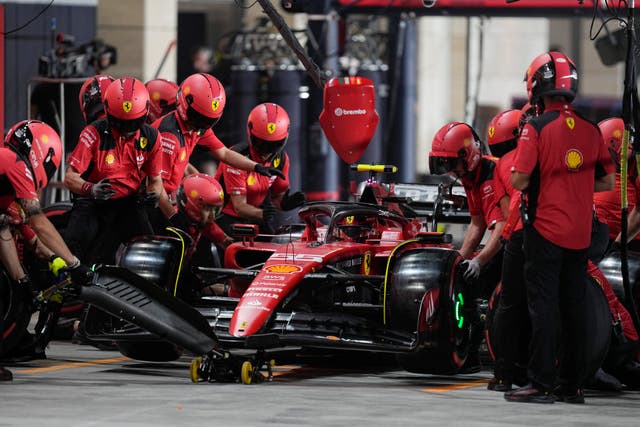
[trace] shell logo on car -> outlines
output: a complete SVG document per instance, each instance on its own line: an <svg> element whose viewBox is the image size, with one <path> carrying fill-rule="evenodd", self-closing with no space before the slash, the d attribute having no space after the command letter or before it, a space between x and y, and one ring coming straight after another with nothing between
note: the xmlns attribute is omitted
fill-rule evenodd
<svg viewBox="0 0 640 427"><path fill-rule="evenodd" d="M297 272L302 271L302 268L298 266L294 265L278 264L274 265L272 265L265 268L265 271L272 273L280 273L289 274Z"/></svg>

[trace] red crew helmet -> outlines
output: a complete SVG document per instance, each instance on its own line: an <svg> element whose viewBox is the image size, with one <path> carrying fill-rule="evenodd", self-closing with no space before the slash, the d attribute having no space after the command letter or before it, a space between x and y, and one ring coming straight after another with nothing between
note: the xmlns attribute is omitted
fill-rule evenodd
<svg viewBox="0 0 640 427"><path fill-rule="evenodd" d="M184 178L179 187L176 194L179 209L185 212L190 219L196 223L200 223L207 219L203 215L203 210L208 209L213 209L213 218L217 215L224 202L224 193L220 184L212 177L206 174L199 173L190 175Z"/></svg>
<svg viewBox="0 0 640 427"><path fill-rule="evenodd" d="M106 75L95 75L97 76L90 77L85 81L80 90L79 99L80 108L86 123L91 123L105 116L104 105L104 95L109 85L114 81L113 77Z"/></svg>
<svg viewBox="0 0 640 427"><path fill-rule="evenodd" d="M199 131L203 131L214 126L222 115L226 102L226 94L223 86L219 80L209 74L203 73L198 73L189 76L182 82L179 88L177 98L177 110L180 118L192 128Z"/></svg>
<svg viewBox="0 0 640 427"><path fill-rule="evenodd" d="M465 171L468 172L475 170L481 159L480 146L480 140L474 129L466 123L458 122L451 122L442 127L435 135L432 144L432 150L429 154L429 166L432 174L446 174L455 170L459 160L463 161Z"/></svg>
<svg viewBox="0 0 640 427"><path fill-rule="evenodd" d="M575 97L577 92L578 76L575 65L571 59L561 52L547 52L536 57L531 63L527 70L525 77L527 91L529 98L530 104L536 104L540 102L543 96L564 96L571 102Z"/></svg>
<svg viewBox="0 0 640 427"><path fill-rule="evenodd" d="M139 130L145 122L150 107L149 94L144 84L140 81L131 77L124 77L116 80L108 87L104 97L105 110L107 115L108 122L111 127L123 135L132 134Z"/></svg>
<svg viewBox="0 0 640 427"><path fill-rule="evenodd" d="M150 107L148 121L153 122L168 113L176 109L176 97L179 87L175 82L166 79L158 78L148 81L145 85L148 91L150 98Z"/></svg>
<svg viewBox="0 0 640 427"><path fill-rule="evenodd" d="M286 144L289 134L290 120L286 111L280 106L274 103L265 103L257 105L250 113L247 122L247 129L250 145L260 156L267 157L281 151Z"/></svg>
<svg viewBox="0 0 640 427"><path fill-rule="evenodd" d="M622 143L625 126L624 121L620 118L608 118L598 123L598 126L607 145L612 157L615 161L618 171L620 166L620 158L622 150ZM632 154L632 149L631 144L629 144L628 151L628 159Z"/></svg>
<svg viewBox="0 0 640 427"><path fill-rule="evenodd" d="M512 109L498 113L490 122L487 129L487 140L492 156L501 157L516 147L519 134L519 126L522 114L521 110L516 110Z"/></svg>
<svg viewBox="0 0 640 427"><path fill-rule="evenodd" d="M5 145L18 154L29 165L34 176L33 177L37 190L44 188L52 177L62 161L62 143L58 135L53 128L43 122L36 120L27 120L15 124L9 131L5 139Z"/></svg>

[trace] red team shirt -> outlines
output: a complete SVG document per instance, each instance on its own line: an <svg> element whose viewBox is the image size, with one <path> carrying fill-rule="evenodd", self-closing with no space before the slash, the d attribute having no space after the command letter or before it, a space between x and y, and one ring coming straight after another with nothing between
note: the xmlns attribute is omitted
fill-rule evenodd
<svg viewBox="0 0 640 427"><path fill-rule="evenodd" d="M512 168L515 164L516 150L512 150L499 159L494 174L494 184L495 196L494 200L497 206L500 207L500 201L504 196L508 196L510 199L509 210L511 216L515 208L515 213L518 217L517 221L514 227L510 232L514 232L523 228L522 222L519 218L520 192L511 186L510 180ZM505 218L505 221L509 222L509 218Z"/></svg>
<svg viewBox="0 0 640 427"><path fill-rule="evenodd" d="M284 165L281 170L286 179L283 179L275 176L269 177L263 176L254 172L249 172L235 168L224 163L221 163L216 174L216 179L224 184L225 192L230 195L246 195L248 205L261 206L270 190L277 194L282 193L289 188L289 160L287 154L284 153L272 162L268 161L263 165L278 168L277 162L284 161ZM232 216L239 217L231 202L227 202L221 212Z"/></svg>
<svg viewBox="0 0 640 427"><path fill-rule="evenodd" d="M151 125L159 130L162 149L162 177L165 190L169 195L178 188L184 176L184 172L196 144L206 147L213 153L220 149L225 148L225 146L215 135L211 129L206 130L203 134L193 131L188 131L180 119L176 110L162 117Z"/></svg>
<svg viewBox="0 0 640 427"><path fill-rule="evenodd" d="M600 177L614 172L614 166L606 145L597 127L579 116L565 103L556 103L546 110L542 115L531 120L524 127L518 143L514 171L532 176L535 166L540 164L539 190L537 197L537 207L533 224L537 231L546 239L552 243L563 248L578 250L590 246L594 187L594 168Z"/></svg>
<svg viewBox="0 0 640 427"><path fill-rule="evenodd" d="M152 132L138 132L132 137L124 141L114 139L112 135L106 126L106 120L100 120L90 125L86 126L80 135L78 144L67 160L69 166L73 167L89 182L96 183L104 178L109 178L115 192L113 199L117 199L138 193L141 182L147 176L154 177L160 175L161 167L161 161L158 141L150 141L149 138L157 138L157 132L146 125L145 127ZM101 133L94 125L99 126Z"/></svg>
<svg viewBox="0 0 640 427"><path fill-rule="evenodd" d="M483 157L480 164L476 169L474 179L463 179L462 183L466 192L470 216L481 215L486 223L487 228L492 229L496 223L503 220L502 212L495 203L495 180L494 175L496 171L491 169L495 164L494 158Z"/></svg>
<svg viewBox="0 0 640 427"><path fill-rule="evenodd" d="M20 208L16 205L15 199L31 200L38 199L38 194L35 188L35 183L30 169L24 161L20 160L17 154L9 149L2 147L0 150L0 211L10 215L17 230L26 241L31 240L36 235L33 231L24 221L20 216L19 212Z"/></svg>

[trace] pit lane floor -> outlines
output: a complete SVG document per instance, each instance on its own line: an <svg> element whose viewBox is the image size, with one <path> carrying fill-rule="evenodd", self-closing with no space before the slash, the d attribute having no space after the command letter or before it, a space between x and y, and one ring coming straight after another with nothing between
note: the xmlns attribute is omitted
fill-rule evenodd
<svg viewBox="0 0 640 427"><path fill-rule="evenodd" d="M192 384L188 377L189 357L170 363L146 363L128 359L113 351L101 351L64 342L53 342L47 351L47 359L16 364L11 367L15 377L13 383L0 383L0 426L170 426L195 425L250 426L258 425L367 426L459 425L586 426L638 426L640 422L640 391L617 394L587 392L587 405L572 405L561 403L550 405L518 404L505 402L501 393L486 391L489 370L473 375L442 377L407 373L395 365L391 359L382 357L366 364L354 357L338 358L323 356L291 358L291 353L282 354L273 382L253 385L204 383Z"/></svg>

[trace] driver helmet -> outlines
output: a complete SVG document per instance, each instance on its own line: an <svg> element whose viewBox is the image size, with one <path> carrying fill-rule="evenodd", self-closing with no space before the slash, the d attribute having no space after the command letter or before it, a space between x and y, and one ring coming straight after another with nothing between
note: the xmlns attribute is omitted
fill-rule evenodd
<svg viewBox="0 0 640 427"><path fill-rule="evenodd" d="M151 123L168 113L176 109L176 97L179 87L175 82L162 78L159 78L148 81L145 85L148 91L150 99L150 108L148 118L148 122Z"/></svg>
<svg viewBox="0 0 640 427"><path fill-rule="evenodd" d="M432 142L432 150L429 154L429 166L431 174L435 174L439 175L455 173L459 163L461 163L463 169L460 177L474 171L480 162L481 157L480 146L480 140L476 132L470 125L460 122L451 122L442 127L436 134Z"/></svg>
<svg viewBox="0 0 640 427"><path fill-rule="evenodd" d="M625 126L623 119L619 118L608 118L598 123L598 126L611 155L615 162L617 171L620 172L620 158L622 150L622 143ZM629 143L628 152L628 158L631 158L632 154L632 147Z"/></svg>
<svg viewBox="0 0 640 427"><path fill-rule="evenodd" d="M498 113L490 122L487 128L487 142L492 155L499 158L515 148L516 148L519 134L519 126L522 114L521 110L512 109Z"/></svg>
<svg viewBox="0 0 640 427"><path fill-rule="evenodd" d="M277 104L273 103L264 103L258 105L250 112L247 122L247 131L251 149L264 160L269 159L282 150L286 144L289 135L290 121L289 115L284 108Z"/></svg>
<svg viewBox="0 0 640 427"><path fill-rule="evenodd" d="M336 226L338 240L357 242L364 242L368 239L372 238L373 229L372 228L372 224L365 219L357 215L349 215L340 220L340 221Z"/></svg>
<svg viewBox="0 0 640 427"><path fill-rule="evenodd" d="M125 77L116 80L112 83L108 87L104 97L105 109L109 126L121 135L127 137L131 136L137 132L145 123L150 106L149 95L145 85L140 81L131 77Z"/></svg>
<svg viewBox="0 0 640 427"><path fill-rule="evenodd" d="M575 65L569 57L560 52L547 52L538 56L532 61L527 70L525 76L526 87L529 101L532 105L540 104L543 96L564 96L571 103L577 94L578 75Z"/></svg>
<svg viewBox="0 0 640 427"><path fill-rule="evenodd" d="M203 132L213 127L218 121L222 115L226 102L226 95L225 90L220 81L211 75L206 73L197 73L189 76L180 84L177 96L177 109L180 119L190 128L199 132Z"/></svg>
<svg viewBox="0 0 640 427"><path fill-rule="evenodd" d="M5 146L13 151L30 166L36 190L44 188L51 179L62 161L62 143L58 135L53 128L41 121L37 120L27 120L16 123L9 131L5 139Z"/></svg>
<svg viewBox="0 0 640 427"><path fill-rule="evenodd" d="M104 100L105 93L109 85L114 81L113 77L106 75L96 75L87 79L82 86L79 95L79 101L80 107L84 120L88 124L105 117Z"/></svg>
<svg viewBox="0 0 640 427"><path fill-rule="evenodd" d="M185 176L177 190L176 197L178 208L181 212L185 212L189 219L195 223L202 224L212 220L217 216L223 205L224 201L224 193L219 182L209 175L200 173Z"/></svg>

